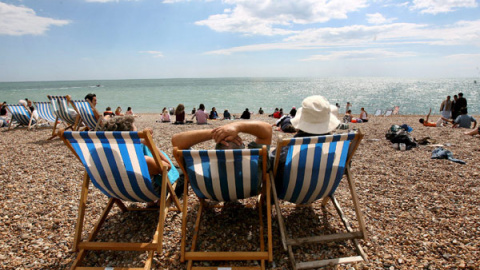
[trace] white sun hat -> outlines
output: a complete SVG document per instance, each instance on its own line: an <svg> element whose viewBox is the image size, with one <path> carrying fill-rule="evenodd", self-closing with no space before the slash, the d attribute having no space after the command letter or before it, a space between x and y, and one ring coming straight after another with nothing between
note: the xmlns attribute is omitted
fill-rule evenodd
<svg viewBox="0 0 480 270"><path fill-rule="evenodd" d="M336 106L331 105L325 97L319 95L316 95L305 98L302 102L302 107L298 109L295 117L290 121L295 128L311 134L324 134L330 132L335 129L340 123L335 114L338 110Z"/></svg>

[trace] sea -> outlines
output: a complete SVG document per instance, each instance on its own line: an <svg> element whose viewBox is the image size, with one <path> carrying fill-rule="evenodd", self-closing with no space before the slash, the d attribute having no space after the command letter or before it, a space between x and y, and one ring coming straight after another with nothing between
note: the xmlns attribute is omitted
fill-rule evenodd
<svg viewBox="0 0 480 270"><path fill-rule="evenodd" d="M282 108L287 114L293 106L299 108L303 99L312 95L321 95L327 98L331 104L340 104L340 113L344 113L347 101L352 104L352 112L357 115L362 107L372 116L377 109L384 111L399 105L399 113L407 115L415 114L420 115L426 114L431 107L433 114L439 114L440 105L447 95L454 95L462 92L468 103L469 114L480 115L480 78L430 78L426 79L414 78L336 77L334 78L194 78L160 79L104 80L20 82L0 82L0 102L5 101L9 104L17 104L19 100L27 98L34 101L48 101L47 95L69 95L74 99L83 99L87 93L96 93L98 101L97 109L102 112L108 106L115 110L119 105L124 111L131 106L134 113L160 113L164 107L175 107L180 103L184 104L187 112L203 103L209 112L213 106L221 113L227 108L231 113L242 113L247 107L250 112L257 113L260 107L267 113L272 113L275 108Z"/></svg>

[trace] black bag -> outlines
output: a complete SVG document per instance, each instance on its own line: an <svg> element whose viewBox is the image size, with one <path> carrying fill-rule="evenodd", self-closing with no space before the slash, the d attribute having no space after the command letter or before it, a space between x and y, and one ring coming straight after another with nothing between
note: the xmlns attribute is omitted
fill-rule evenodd
<svg viewBox="0 0 480 270"><path fill-rule="evenodd" d="M417 143L412 137L408 131L407 131L403 128L397 125L392 125L390 129L387 131L386 135L386 139L392 142L393 143L403 143L406 145L407 149L410 149L414 147L417 147Z"/></svg>

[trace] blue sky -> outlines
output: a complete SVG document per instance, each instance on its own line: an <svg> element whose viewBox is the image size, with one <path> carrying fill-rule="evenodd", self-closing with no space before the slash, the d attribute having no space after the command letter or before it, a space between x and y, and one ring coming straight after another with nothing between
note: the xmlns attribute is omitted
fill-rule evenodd
<svg viewBox="0 0 480 270"><path fill-rule="evenodd" d="M378 0L270 0L136 0L0 0L0 81L88 80L119 79L217 77L285 77L376 76L405 77L480 77L480 8L477 0L424 0L402 1Z"/></svg>

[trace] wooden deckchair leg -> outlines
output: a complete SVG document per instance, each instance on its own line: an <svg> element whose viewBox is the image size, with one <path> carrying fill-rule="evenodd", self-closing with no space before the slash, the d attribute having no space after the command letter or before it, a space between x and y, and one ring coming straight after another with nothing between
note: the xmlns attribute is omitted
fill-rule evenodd
<svg viewBox="0 0 480 270"><path fill-rule="evenodd" d="M183 199L183 205L182 222L182 226L181 247L181 257L180 261L183 263L185 262L186 236L186 223L188 212L188 178L185 174L184 190Z"/></svg>
<svg viewBox="0 0 480 270"><path fill-rule="evenodd" d="M86 203L88 195L88 188L90 181L88 174L85 171L84 176L84 177L79 205L76 229L72 251L77 252L78 250L78 244L80 243L82 235L84 219L86 206Z"/></svg>
<svg viewBox="0 0 480 270"><path fill-rule="evenodd" d="M266 185L266 194L267 202L266 200L267 208L267 244L268 252L269 256L268 261L271 262L273 261L273 246L272 233L272 229L271 210L272 212L271 205L271 199L272 201L271 195L271 191L270 180L269 182L268 179L265 181Z"/></svg>
<svg viewBox="0 0 480 270"><path fill-rule="evenodd" d="M292 269L295 270L297 269L296 264L296 263L292 247L292 245L288 245L288 252L291 264L292 264Z"/></svg>
<svg viewBox="0 0 480 270"><path fill-rule="evenodd" d="M359 224L360 231L362 232L364 241L365 240L369 239L368 238L366 230L365 223L359 204L358 198L355 190L355 186L353 178L351 177L350 166L351 165L347 165L346 168L346 173L352 198L353 201L356 214Z"/></svg>
<svg viewBox="0 0 480 270"><path fill-rule="evenodd" d="M53 125L52 136L47 140L50 140L56 137L57 136L56 132L56 128L58 123L58 115L55 120L54 127Z"/></svg>
<svg viewBox="0 0 480 270"><path fill-rule="evenodd" d="M273 195L273 198L275 205L276 212L280 230L281 239L284 250L287 251L287 244L285 226L282 214L281 213L275 185L274 180L275 182L274 177L272 173L270 173L271 187Z"/></svg>
<svg viewBox="0 0 480 270"><path fill-rule="evenodd" d="M166 200L167 182L168 181L167 173L162 174L162 183L160 201L159 221L158 223L156 232L154 238L154 242L158 243L157 252L160 253L163 247L163 233L166 214L167 211L168 213L168 207L166 204ZM163 208L162 206L163 203Z"/></svg>

